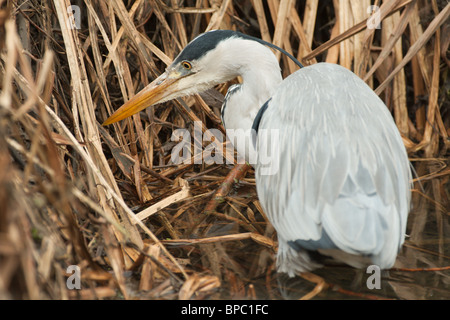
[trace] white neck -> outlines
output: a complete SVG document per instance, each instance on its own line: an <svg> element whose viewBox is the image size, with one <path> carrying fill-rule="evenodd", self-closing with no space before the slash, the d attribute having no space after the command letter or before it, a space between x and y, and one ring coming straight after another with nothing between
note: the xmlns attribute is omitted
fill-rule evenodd
<svg viewBox="0 0 450 320"><path fill-rule="evenodd" d="M228 80L241 75L243 82L239 87L228 94L225 108L223 112L223 118L225 126L227 130L227 135L240 155L250 164L254 164L256 160L256 152L253 147L250 128L251 130L256 115L261 107L275 92L282 79L279 64L274 54L268 47L251 40L232 39L229 41L224 41L218 46L218 50L222 44L226 54L221 55L224 59L214 72L221 75Z"/></svg>
<svg viewBox="0 0 450 320"><path fill-rule="evenodd" d="M233 78L237 76L241 76L243 81L239 89L229 95L224 114L226 128L239 129L250 129L254 119L261 106L272 96L282 80L279 64L273 52L267 47L261 44L251 40L235 39L229 41L225 41L220 44L227 52L225 60L221 65L221 73L226 77Z"/></svg>

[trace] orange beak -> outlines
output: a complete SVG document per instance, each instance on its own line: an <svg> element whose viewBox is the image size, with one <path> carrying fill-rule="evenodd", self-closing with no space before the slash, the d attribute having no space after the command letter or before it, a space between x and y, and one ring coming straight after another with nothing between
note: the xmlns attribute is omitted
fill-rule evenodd
<svg viewBox="0 0 450 320"><path fill-rule="evenodd" d="M117 122L133 115L148 107L161 101L166 97L176 92L176 88L172 87L174 83L181 79L181 77L171 77L166 73L164 73L157 78L111 115L102 125L105 126Z"/></svg>

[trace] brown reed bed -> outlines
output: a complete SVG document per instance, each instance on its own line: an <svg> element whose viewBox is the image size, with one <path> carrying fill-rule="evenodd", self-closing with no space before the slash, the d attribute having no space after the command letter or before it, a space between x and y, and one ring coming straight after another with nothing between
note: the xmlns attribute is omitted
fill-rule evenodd
<svg viewBox="0 0 450 320"><path fill-rule="evenodd" d="M80 9L80 28L70 28L69 0L0 1L0 299L138 299L271 298L276 236L257 199L253 169L244 168L244 172L225 180L233 165L200 163L172 164L170 155L175 143L171 138L174 130L185 127L193 133L195 121L201 121L203 134L212 128L224 131L220 118L220 106L228 85L222 85L206 93L156 106L120 123L107 127L99 125L115 110L162 72L186 44L201 32L214 29L232 29L256 36L282 47L307 65L322 61L338 63L352 70L371 85L392 112L417 173L414 195L414 210L410 217L407 246L422 249L432 240L443 267L448 265L449 222L449 166L450 127L449 80L450 6L445 0L327 1L268 0L216 1L199 0L73 1ZM81 290L68 290L66 280L73 274L66 269L71 265L79 266L81 275ZM367 27L369 5L380 6L381 29ZM297 65L280 55L284 77L297 70ZM431 223L436 233L433 240L426 237L424 230ZM418 266L405 261L404 267L413 268ZM256 290L257 282L265 284Z"/></svg>

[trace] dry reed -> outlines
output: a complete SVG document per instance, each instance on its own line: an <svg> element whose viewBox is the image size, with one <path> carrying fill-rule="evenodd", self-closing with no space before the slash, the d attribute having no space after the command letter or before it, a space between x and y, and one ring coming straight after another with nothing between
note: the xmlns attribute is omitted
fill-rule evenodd
<svg viewBox="0 0 450 320"><path fill-rule="evenodd" d="M233 29L270 41L292 53L306 64L324 61L340 64L352 70L371 85L392 112L423 186L416 185L414 197L417 210L410 220L410 244L420 244L430 211L435 213L440 256L444 256L448 245L449 183L450 110L449 85L450 4L439 0L331 1L262 0L232 1L192 0L82 1L54 0L0 1L0 299L182 299L259 297L253 284L254 279L271 279L276 248L276 234L264 214L256 195L253 169L247 168L224 186L223 182L232 165L187 164L175 165L170 161L170 152L175 144L171 139L173 129L188 128L193 134L193 123L201 120L204 135L211 127L223 131L219 110L228 85L222 85L204 94L156 106L106 129L99 125L116 109L163 71L186 44L201 32L214 29ZM66 283L69 265L77 265L81 271L81 290L68 290ZM367 28L367 8L372 4L380 6L381 29ZM284 77L299 68L278 53ZM71 4L80 7L80 20L73 21L67 9ZM266 281L267 295L271 295L270 281ZM80 29L71 27L73 22L80 22Z"/></svg>

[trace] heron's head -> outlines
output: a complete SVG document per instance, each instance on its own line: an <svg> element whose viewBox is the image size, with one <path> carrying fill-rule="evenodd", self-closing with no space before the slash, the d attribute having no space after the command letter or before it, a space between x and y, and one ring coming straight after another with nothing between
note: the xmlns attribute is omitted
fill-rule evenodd
<svg viewBox="0 0 450 320"><path fill-rule="evenodd" d="M242 34L227 30L216 30L202 34L189 43L166 70L162 75L157 78L120 108L103 123L103 125L108 125L126 118L152 105L160 103L184 96L204 91L218 84L231 80L239 75L241 67L246 63L241 59L237 59L233 53L231 48L242 48L242 43L238 44L235 41L243 41L250 45L263 46L249 37ZM230 43L236 44L230 47Z"/></svg>

